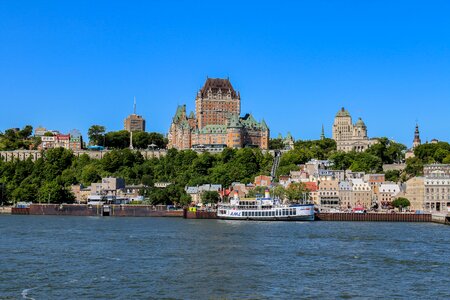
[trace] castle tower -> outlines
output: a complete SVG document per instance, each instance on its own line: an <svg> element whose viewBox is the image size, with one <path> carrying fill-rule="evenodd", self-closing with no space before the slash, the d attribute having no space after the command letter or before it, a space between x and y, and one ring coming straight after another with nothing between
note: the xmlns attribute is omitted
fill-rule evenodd
<svg viewBox="0 0 450 300"><path fill-rule="evenodd" d="M413 144L413 149L420 145L421 145L421 141L420 136L418 124L416 124L414 137Z"/></svg>
<svg viewBox="0 0 450 300"><path fill-rule="evenodd" d="M353 134L353 128L352 119L348 111L347 111L343 106L339 112L337 113L334 121L332 133L332 138L336 141L345 140L349 140L352 138Z"/></svg>
<svg viewBox="0 0 450 300"><path fill-rule="evenodd" d="M243 125L240 123L238 115L232 115L229 121L227 128L227 147L232 148L241 148L242 146L242 133Z"/></svg>
<svg viewBox="0 0 450 300"><path fill-rule="evenodd" d="M207 79L204 85L197 94L196 101L196 112L198 129L201 129L208 125L224 125L226 126L231 115L235 114L239 116L240 114L240 97L239 93L235 91L230 82L229 79L213 78L207 78Z"/></svg>

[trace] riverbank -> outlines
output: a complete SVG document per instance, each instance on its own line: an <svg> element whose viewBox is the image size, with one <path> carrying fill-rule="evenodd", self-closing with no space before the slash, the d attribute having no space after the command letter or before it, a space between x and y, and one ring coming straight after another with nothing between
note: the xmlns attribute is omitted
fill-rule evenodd
<svg viewBox="0 0 450 300"><path fill-rule="evenodd" d="M12 208L11 214L24 215L52 215L75 216L102 216L125 217L183 217L183 210L159 210L150 205L92 205L70 204L32 204L26 208Z"/></svg>
<svg viewBox="0 0 450 300"><path fill-rule="evenodd" d="M73 216L101 216L124 217L170 217L192 219L217 219L217 215L215 211L207 211L171 210L162 210L150 205L93 205L71 204L32 204L26 208L4 207L0 208L0 214L29 215L50 215ZM318 213L314 216L316 221L374 222L432 222L442 224L450 225L450 216L434 214L392 213Z"/></svg>

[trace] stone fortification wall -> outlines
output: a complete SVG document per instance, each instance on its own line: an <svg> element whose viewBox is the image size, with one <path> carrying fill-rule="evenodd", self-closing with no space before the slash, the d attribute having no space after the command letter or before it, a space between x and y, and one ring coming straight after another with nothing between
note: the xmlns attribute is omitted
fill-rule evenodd
<svg viewBox="0 0 450 300"><path fill-rule="evenodd" d="M11 151L0 151L0 159L3 159L4 161L21 160L26 160L30 158L34 161L42 157L42 152L38 150L15 150ZM103 158L105 154L112 150L96 151L81 150L77 151L73 151L74 155L78 157L86 153L90 158L95 159L99 159ZM167 152L166 150L154 150L156 151L148 150L134 150L140 152L142 156L146 159L150 159L155 157L158 158L165 156Z"/></svg>

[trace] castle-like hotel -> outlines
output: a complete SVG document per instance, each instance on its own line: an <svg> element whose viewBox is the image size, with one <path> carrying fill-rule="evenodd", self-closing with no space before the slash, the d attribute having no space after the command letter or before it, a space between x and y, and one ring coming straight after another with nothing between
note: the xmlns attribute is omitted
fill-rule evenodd
<svg viewBox="0 0 450 300"><path fill-rule="evenodd" d="M243 117L240 117L241 109L241 100L239 92L236 92L228 79L212 78L207 78L203 87L198 91L195 102L196 107L195 114L191 112L187 114L185 105L178 106L175 115L172 120L168 135L168 148L185 149L220 149L226 147L234 148L253 147L258 147L262 149L268 149L270 131L264 120L257 122L251 114L247 114Z"/></svg>

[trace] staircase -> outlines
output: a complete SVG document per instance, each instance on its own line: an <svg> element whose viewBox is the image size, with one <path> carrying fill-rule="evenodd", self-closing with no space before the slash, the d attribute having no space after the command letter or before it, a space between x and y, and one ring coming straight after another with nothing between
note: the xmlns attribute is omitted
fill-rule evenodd
<svg viewBox="0 0 450 300"><path fill-rule="evenodd" d="M280 161L281 155L281 151L275 149L274 158L273 164L271 172L271 177L274 178L276 177L276 172L278 168Z"/></svg>

